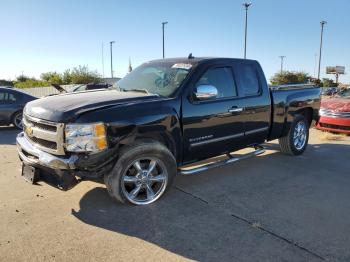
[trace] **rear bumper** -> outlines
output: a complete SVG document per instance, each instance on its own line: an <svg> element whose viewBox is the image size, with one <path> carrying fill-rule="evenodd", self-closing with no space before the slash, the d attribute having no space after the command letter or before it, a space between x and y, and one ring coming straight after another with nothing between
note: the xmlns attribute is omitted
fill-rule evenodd
<svg viewBox="0 0 350 262"><path fill-rule="evenodd" d="M350 118L337 118L331 117L321 116L316 126L316 128L321 130L333 132L338 133L350 134Z"/></svg>
<svg viewBox="0 0 350 262"><path fill-rule="evenodd" d="M76 161L79 160L77 156L73 155L68 158L60 157L52 155L41 150L33 146L25 137L22 131L17 137L16 141L17 143L17 148L20 158L25 164L37 166L43 166L51 169L68 170L74 170Z"/></svg>

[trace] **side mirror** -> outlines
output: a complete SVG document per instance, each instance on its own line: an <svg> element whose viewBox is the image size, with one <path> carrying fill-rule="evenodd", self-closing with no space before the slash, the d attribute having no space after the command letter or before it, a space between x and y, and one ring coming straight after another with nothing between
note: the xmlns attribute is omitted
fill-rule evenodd
<svg viewBox="0 0 350 262"><path fill-rule="evenodd" d="M210 99L215 98L217 97L218 93L218 91L216 87L211 85L199 85L198 87L197 85L195 92L194 90L194 95L196 99L201 101Z"/></svg>

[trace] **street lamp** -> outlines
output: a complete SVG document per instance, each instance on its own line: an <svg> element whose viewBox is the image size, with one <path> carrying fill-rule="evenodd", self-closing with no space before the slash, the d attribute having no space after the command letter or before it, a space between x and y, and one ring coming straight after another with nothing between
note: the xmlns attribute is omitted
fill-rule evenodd
<svg viewBox="0 0 350 262"><path fill-rule="evenodd" d="M251 3L246 3L248 2L244 3L243 5L245 8L246 13L245 16L245 37L244 52L244 59L246 59L246 55L247 39L247 31L248 15L248 8L253 4Z"/></svg>
<svg viewBox="0 0 350 262"><path fill-rule="evenodd" d="M287 56L279 56L279 57L281 60L281 70L280 68L281 71L281 75L283 72L283 66L284 58Z"/></svg>
<svg viewBox="0 0 350 262"><path fill-rule="evenodd" d="M320 43L319 58L318 74L318 80L320 80L320 76L321 64L322 51L323 37L324 25L328 23L326 21L322 21L320 22L321 26L321 36Z"/></svg>
<svg viewBox="0 0 350 262"><path fill-rule="evenodd" d="M168 24L168 22L162 22L162 39L163 53L163 60L165 57L165 40L164 29L166 24Z"/></svg>
<svg viewBox="0 0 350 262"><path fill-rule="evenodd" d="M111 78L113 78L113 53L112 46L115 42L116 41L111 41L110 44L110 56L111 62L110 60L111 64Z"/></svg>

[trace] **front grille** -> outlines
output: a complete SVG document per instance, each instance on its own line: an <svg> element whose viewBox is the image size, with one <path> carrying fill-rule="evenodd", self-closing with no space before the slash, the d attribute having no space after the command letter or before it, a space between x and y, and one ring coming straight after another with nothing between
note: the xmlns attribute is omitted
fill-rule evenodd
<svg viewBox="0 0 350 262"><path fill-rule="evenodd" d="M324 109L321 108L319 111L320 116L324 116L336 118L350 118L350 112L337 112L332 110Z"/></svg>
<svg viewBox="0 0 350 262"><path fill-rule="evenodd" d="M56 132L57 130L57 126L54 126L40 123L32 121L33 120L28 119L28 117L26 117L26 119L27 123L32 125L33 127L37 127L43 130L51 131L52 132Z"/></svg>
<svg viewBox="0 0 350 262"><path fill-rule="evenodd" d="M324 128L328 128L332 129L343 130L350 131L350 126L335 125L333 124L320 123L320 126Z"/></svg>
<svg viewBox="0 0 350 262"><path fill-rule="evenodd" d="M57 143L49 141L44 140L36 137L31 137L33 138L30 138L34 143L42 146L43 147L48 148L53 150L57 150Z"/></svg>
<svg viewBox="0 0 350 262"><path fill-rule="evenodd" d="M63 144L64 144L63 137L64 128L64 124L60 123L56 123L40 119L34 118L25 114L23 120L24 131L26 138L36 147L44 151L57 155L65 155Z"/></svg>

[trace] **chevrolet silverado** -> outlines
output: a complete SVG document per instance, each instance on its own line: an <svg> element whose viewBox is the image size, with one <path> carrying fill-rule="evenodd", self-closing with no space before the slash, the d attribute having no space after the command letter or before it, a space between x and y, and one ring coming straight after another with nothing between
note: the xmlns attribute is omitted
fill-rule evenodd
<svg viewBox="0 0 350 262"><path fill-rule="evenodd" d="M320 89L312 85L292 85L269 87L258 61L226 58L189 58L163 59L144 63L119 81L116 89L71 93L48 97L30 102L25 106L23 119L24 129L17 138L19 156L23 163L22 174L27 180L35 183L42 180L64 190L71 188L80 180L100 180L104 182L111 197L121 202L142 205L150 204L160 198L172 184L175 175L179 174L188 175L233 162L247 157L262 154L264 150L261 144L278 138L281 151L291 155L301 155L307 147L309 135L309 128L313 122L318 120L318 112L320 104ZM193 163L220 155L226 155L226 159L199 166ZM251 146L253 151L241 157L234 157L231 152Z"/></svg>

